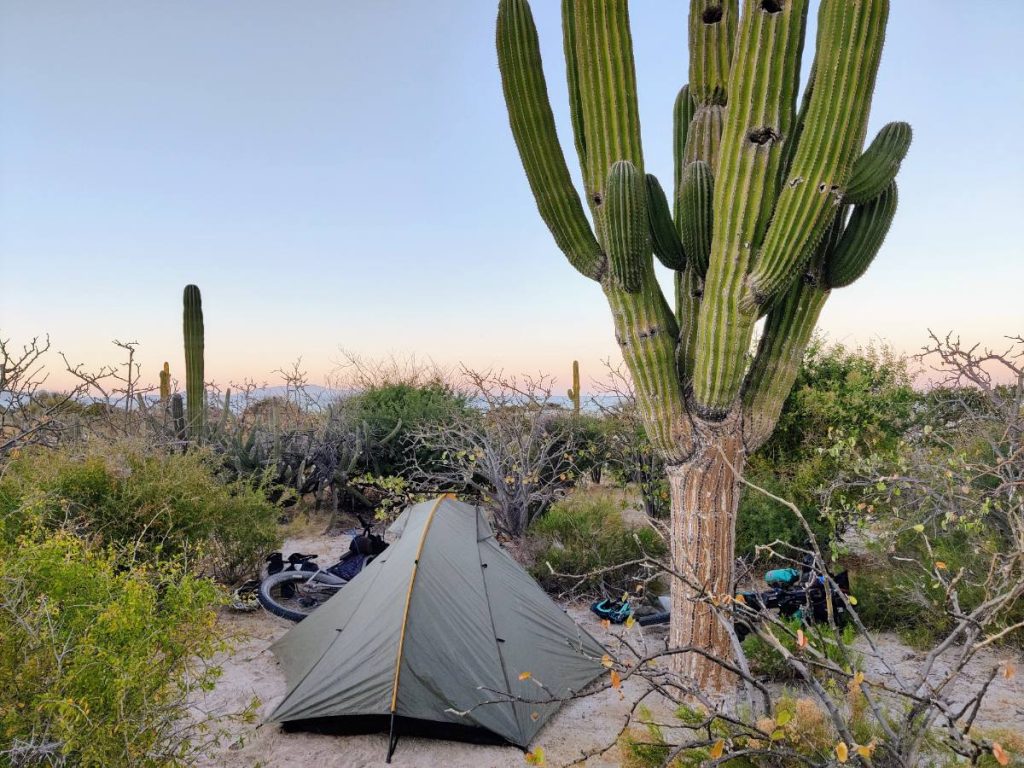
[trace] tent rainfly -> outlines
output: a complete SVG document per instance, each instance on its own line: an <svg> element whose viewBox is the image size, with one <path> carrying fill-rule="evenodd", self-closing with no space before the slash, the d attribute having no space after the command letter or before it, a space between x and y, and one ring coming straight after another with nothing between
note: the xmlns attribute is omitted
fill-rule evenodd
<svg viewBox="0 0 1024 768"><path fill-rule="evenodd" d="M480 509L446 496L411 507L403 515L402 536L336 595L280 639L272 649L286 673L287 693L268 720L297 726L338 731L389 730L388 762L401 733L422 733L445 737L502 740L525 749L560 705L559 699L572 695L602 673L603 647L579 627L499 545Z"/></svg>

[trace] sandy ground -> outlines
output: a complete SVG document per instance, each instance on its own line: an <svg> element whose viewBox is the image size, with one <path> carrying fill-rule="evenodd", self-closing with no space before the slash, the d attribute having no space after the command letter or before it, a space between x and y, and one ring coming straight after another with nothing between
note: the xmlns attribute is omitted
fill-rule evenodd
<svg viewBox="0 0 1024 768"><path fill-rule="evenodd" d="M216 688L195 701L197 708L220 719L224 733L198 765L272 768L299 765L327 768L384 766L388 740L384 734L345 736L285 733L275 724L259 725L284 694L284 678L268 647L293 625L260 609L250 613L238 613L225 608L219 619L224 630L235 639L233 652L215 660L224 670ZM648 690L642 681L625 681L620 692L610 689L567 704L546 726L533 745L543 747L548 766L564 766L611 743L621 729L634 703ZM523 753L516 748L487 746L405 737L400 740L391 765L425 768L500 768L525 765ZM977 722L979 727L1024 731L1024 674L1008 679L996 676ZM882 659L865 658L867 672L879 672L885 664L908 679L916 672L923 657L902 644L895 636L879 637ZM347 550L348 537L309 536L289 539L283 551L317 552L323 561ZM568 612L601 642L611 647L620 628L605 629L584 606L571 606ZM986 652L970 663L967 676L972 682L981 681L992 668L1007 661L1006 654ZM589 768L605 768L621 764L616 746L584 763ZM671 707L650 695L645 701L661 722L671 721ZM255 698L258 702L256 721L247 724L233 720L229 716L244 709ZM664 643L664 629L648 628L646 637L649 649ZM946 668L939 664L936 675Z"/></svg>

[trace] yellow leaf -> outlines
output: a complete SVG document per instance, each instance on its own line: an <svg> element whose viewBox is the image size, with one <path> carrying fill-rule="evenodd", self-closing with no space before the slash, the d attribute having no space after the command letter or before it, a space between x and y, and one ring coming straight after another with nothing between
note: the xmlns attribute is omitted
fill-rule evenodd
<svg viewBox="0 0 1024 768"><path fill-rule="evenodd" d="M546 765L544 751L540 746L531 751L526 753L525 758L527 764L538 766L542 766Z"/></svg>
<svg viewBox="0 0 1024 768"><path fill-rule="evenodd" d="M624 593L621 599L621 602L625 603L629 601L629 596L628 592Z"/></svg>
<svg viewBox="0 0 1024 768"><path fill-rule="evenodd" d="M848 759L849 753L847 745L841 741L835 747L835 753L839 763L846 763Z"/></svg>
<svg viewBox="0 0 1024 768"><path fill-rule="evenodd" d="M792 720L793 712L788 710L781 710L776 715L776 724L779 726L783 726Z"/></svg>
<svg viewBox="0 0 1024 768"><path fill-rule="evenodd" d="M539 718L539 713L535 711L533 713L532 711L530 716L532 721L536 722Z"/></svg>
<svg viewBox="0 0 1024 768"><path fill-rule="evenodd" d="M618 689L621 685L621 678L619 674L616 670L612 669L610 672L610 676L611 684L613 688Z"/></svg>
<svg viewBox="0 0 1024 768"><path fill-rule="evenodd" d="M913 526L913 530L914 530L919 533L923 533L925 529L923 524L917 524Z"/></svg>
<svg viewBox="0 0 1024 768"><path fill-rule="evenodd" d="M521 682L527 680L531 678L531 672L525 671L518 674L518 678Z"/></svg>
<svg viewBox="0 0 1024 768"><path fill-rule="evenodd" d="M994 742L992 746L992 753L997 762L1002 766L1008 765L1010 761L1010 756L1002 746L998 742Z"/></svg>
<svg viewBox="0 0 1024 768"><path fill-rule="evenodd" d="M1015 676L1016 672L1016 668L1014 664L1010 662L1007 662L1003 669L1003 677L1006 679L1011 679Z"/></svg>
<svg viewBox="0 0 1024 768"><path fill-rule="evenodd" d="M935 561L935 565L934 563L936 569L943 570L947 569L947 566L945 562L941 561Z"/></svg>
<svg viewBox="0 0 1024 768"><path fill-rule="evenodd" d="M852 692L858 689L864 681L864 675L862 671L857 671L853 676L849 682L848 686L848 690Z"/></svg>
<svg viewBox="0 0 1024 768"><path fill-rule="evenodd" d="M861 758L868 759L872 756L875 750L875 743L873 740L870 744L864 745L856 746L855 750Z"/></svg>
<svg viewBox="0 0 1024 768"><path fill-rule="evenodd" d="M735 602L742 604L746 603L745 597L741 594L737 594L734 598Z"/></svg>
<svg viewBox="0 0 1024 768"><path fill-rule="evenodd" d="M851 605L857 605L857 599L854 595L850 595L849 594L848 599Z"/></svg>
<svg viewBox="0 0 1024 768"><path fill-rule="evenodd" d="M721 757L724 751L725 743L724 739L719 738L709 750L709 755L711 758L716 760Z"/></svg>
<svg viewBox="0 0 1024 768"><path fill-rule="evenodd" d="M606 668L611 668L613 665L613 660L608 654L604 654L601 661L602 665Z"/></svg>
<svg viewBox="0 0 1024 768"><path fill-rule="evenodd" d="M635 621L634 617L631 615L625 620L624 625L626 629L630 629L634 625Z"/></svg>
<svg viewBox="0 0 1024 768"><path fill-rule="evenodd" d="M609 619L603 619L601 622L602 627L606 629L610 628L611 623Z"/></svg>
<svg viewBox="0 0 1024 768"><path fill-rule="evenodd" d="M806 636L802 629L798 629L796 636L796 643L798 647L802 649L807 647L808 642Z"/></svg>
<svg viewBox="0 0 1024 768"><path fill-rule="evenodd" d="M770 735L770 741L778 741L782 740L785 736L785 731L781 728L776 728Z"/></svg>

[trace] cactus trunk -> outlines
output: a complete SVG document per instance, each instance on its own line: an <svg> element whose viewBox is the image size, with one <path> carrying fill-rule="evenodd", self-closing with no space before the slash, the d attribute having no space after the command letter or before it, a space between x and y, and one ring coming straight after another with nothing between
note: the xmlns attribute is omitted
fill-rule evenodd
<svg viewBox="0 0 1024 768"><path fill-rule="evenodd" d="M679 577L671 581L672 620L669 639L670 646L676 648L695 647L709 651L720 659L731 659L732 653L730 637L707 599L733 595L733 567L736 518L740 493L738 481L746 458L739 414L733 415L706 432L698 450L683 464L668 468L672 532L672 565ZM675 670L694 681L701 691L722 691L736 680L722 667L693 652L676 656Z"/></svg>
<svg viewBox="0 0 1024 768"><path fill-rule="evenodd" d="M200 291L196 285L187 285L184 290L183 330L186 374L186 401L188 434L191 440L198 441L202 439L205 431L206 400L204 371L204 325Z"/></svg>
<svg viewBox="0 0 1024 768"><path fill-rule="evenodd" d="M890 0L821 0L814 61L802 101L798 90L809 0L690 0L689 83L681 88L673 106L674 178L670 196L644 168L627 0L562 0L563 38L573 132L590 220L567 171L548 99L537 34L527 0L498 0L497 56L513 135L541 215L572 266L601 285L611 309L615 334L633 381L648 436L667 466L672 493L674 563L686 582L673 586L672 645L704 648L726 660L732 655L709 597L731 592L733 534L739 480L746 457L770 436L829 292L860 278L875 257L895 215L897 174L912 137L910 126L897 122L884 127L866 153L863 146ZM672 656L675 666L710 690L724 689L729 677L707 656L683 652ZM675 275L675 312L660 291L653 256ZM756 322L766 315L765 331L752 362L748 356Z"/></svg>

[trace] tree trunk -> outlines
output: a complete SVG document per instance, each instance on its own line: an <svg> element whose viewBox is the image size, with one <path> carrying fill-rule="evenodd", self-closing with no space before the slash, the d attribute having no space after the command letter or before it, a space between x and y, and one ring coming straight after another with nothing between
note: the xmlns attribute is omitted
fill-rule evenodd
<svg viewBox="0 0 1024 768"><path fill-rule="evenodd" d="M735 523L739 497L738 483L745 461L741 420L737 414L706 429L695 453L686 463L668 467L671 501L673 568L686 579L673 578L671 588L672 608L669 641L671 647L697 646L726 661L734 658L729 635L709 603L711 599L731 598L734 592ZM734 675L696 652L671 656L673 671L693 681L700 690L709 693L724 693L738 682Z"/></svg>

